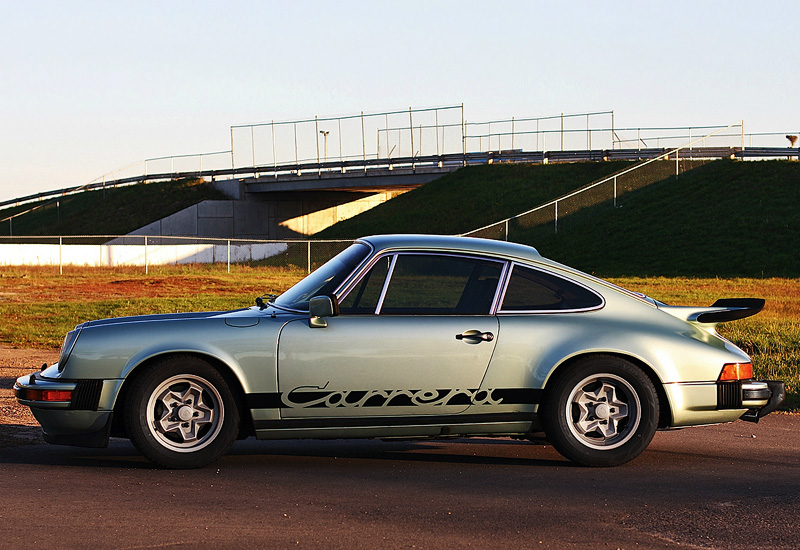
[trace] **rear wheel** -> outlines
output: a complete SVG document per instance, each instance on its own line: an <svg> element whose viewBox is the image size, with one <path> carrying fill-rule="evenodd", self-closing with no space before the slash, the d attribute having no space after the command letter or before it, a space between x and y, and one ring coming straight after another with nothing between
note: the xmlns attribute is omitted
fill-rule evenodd
<svg viewBox="0 0 800 550"><path fill-rule="evenodd" d="M159 465L170 468L196 468L210 464L224 454L232 445L238 434L239 414L232 394L221 374L204 360L191 356L175 356L153 364L135 380L125 405L125 420L130 437L135 446L148 458Z"/></svg>
<svg viewBox="0 0 800 550"><path fill-rule="evenodd" d="M585 466L615 466L632 460L648 446L657 428L659 405L657 394L652 382L642 370L628 361L614 356L591 356L580 360L569 367L567 372L553 381L551 387L546 388L545 398L540 408L541 418L547 437L558 451L568 459Z"/></svg>

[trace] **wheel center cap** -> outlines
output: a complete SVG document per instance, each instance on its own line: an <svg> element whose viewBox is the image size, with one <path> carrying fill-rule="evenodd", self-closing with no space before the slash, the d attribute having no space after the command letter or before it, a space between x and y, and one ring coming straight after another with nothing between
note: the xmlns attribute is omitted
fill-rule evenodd
<svg viewBox="0 0 800 550"><path fill-rule="evenodd" d="M188 406L182 406L178 409L177 414L178 418L182 421L186 421L190 420L193 416L193 409Z"/></svg>
<svg viewBox="0 0 800 550"><path fill-rule="evenodd" d="M602 403L597 405L594 411L596 417L600 419L607 419L609 416L609 409L608 404Z"/></svg>

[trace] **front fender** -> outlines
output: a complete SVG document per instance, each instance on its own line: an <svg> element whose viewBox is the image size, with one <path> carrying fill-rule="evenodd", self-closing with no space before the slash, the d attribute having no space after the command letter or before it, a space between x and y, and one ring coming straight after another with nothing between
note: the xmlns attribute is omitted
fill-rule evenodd
<svg viewBox="0 0 800 550"><path fill-rule="evenodd" d="M87 327L81 334L62 374L63 379L126 379L142 365L158 357L174 353L190 353L211 358L226 365L237 378L245 392L277 392L277 372L275 355L278 333L285 319L264 316L248 326L230 326L223 317L125 323Z"/></svg>

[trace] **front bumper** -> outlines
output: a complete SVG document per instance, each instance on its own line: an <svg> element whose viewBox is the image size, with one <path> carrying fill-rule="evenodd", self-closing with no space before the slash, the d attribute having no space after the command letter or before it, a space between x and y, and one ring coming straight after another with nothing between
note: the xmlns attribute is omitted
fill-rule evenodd
<svg viewBox="0 0 800 550"><path fill-rule="evenodd" d="M114 381L92 380L63 380L46 376L44 372L19 377L14 386L15 394L20 404L30 407L32 413L42 427L45 441L55 444L100 448L108 446L113 414L109 407L103 407L104 396L110 388L106 388L109 382L115 387Z"/></svg>

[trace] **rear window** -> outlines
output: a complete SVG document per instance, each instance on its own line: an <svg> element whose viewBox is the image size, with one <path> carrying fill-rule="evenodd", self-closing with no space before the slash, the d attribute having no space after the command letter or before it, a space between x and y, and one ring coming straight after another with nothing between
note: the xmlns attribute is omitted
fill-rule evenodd
<svg viewBox="0 0 800 550"><path fill-rule="evenodd" d="M590 309L600 307L603 302L601 297L589 289L571 281L549 273L518 265L514 265L508 286L506 290L500 310L501 312L530 311L565 311Z"/></svg>

